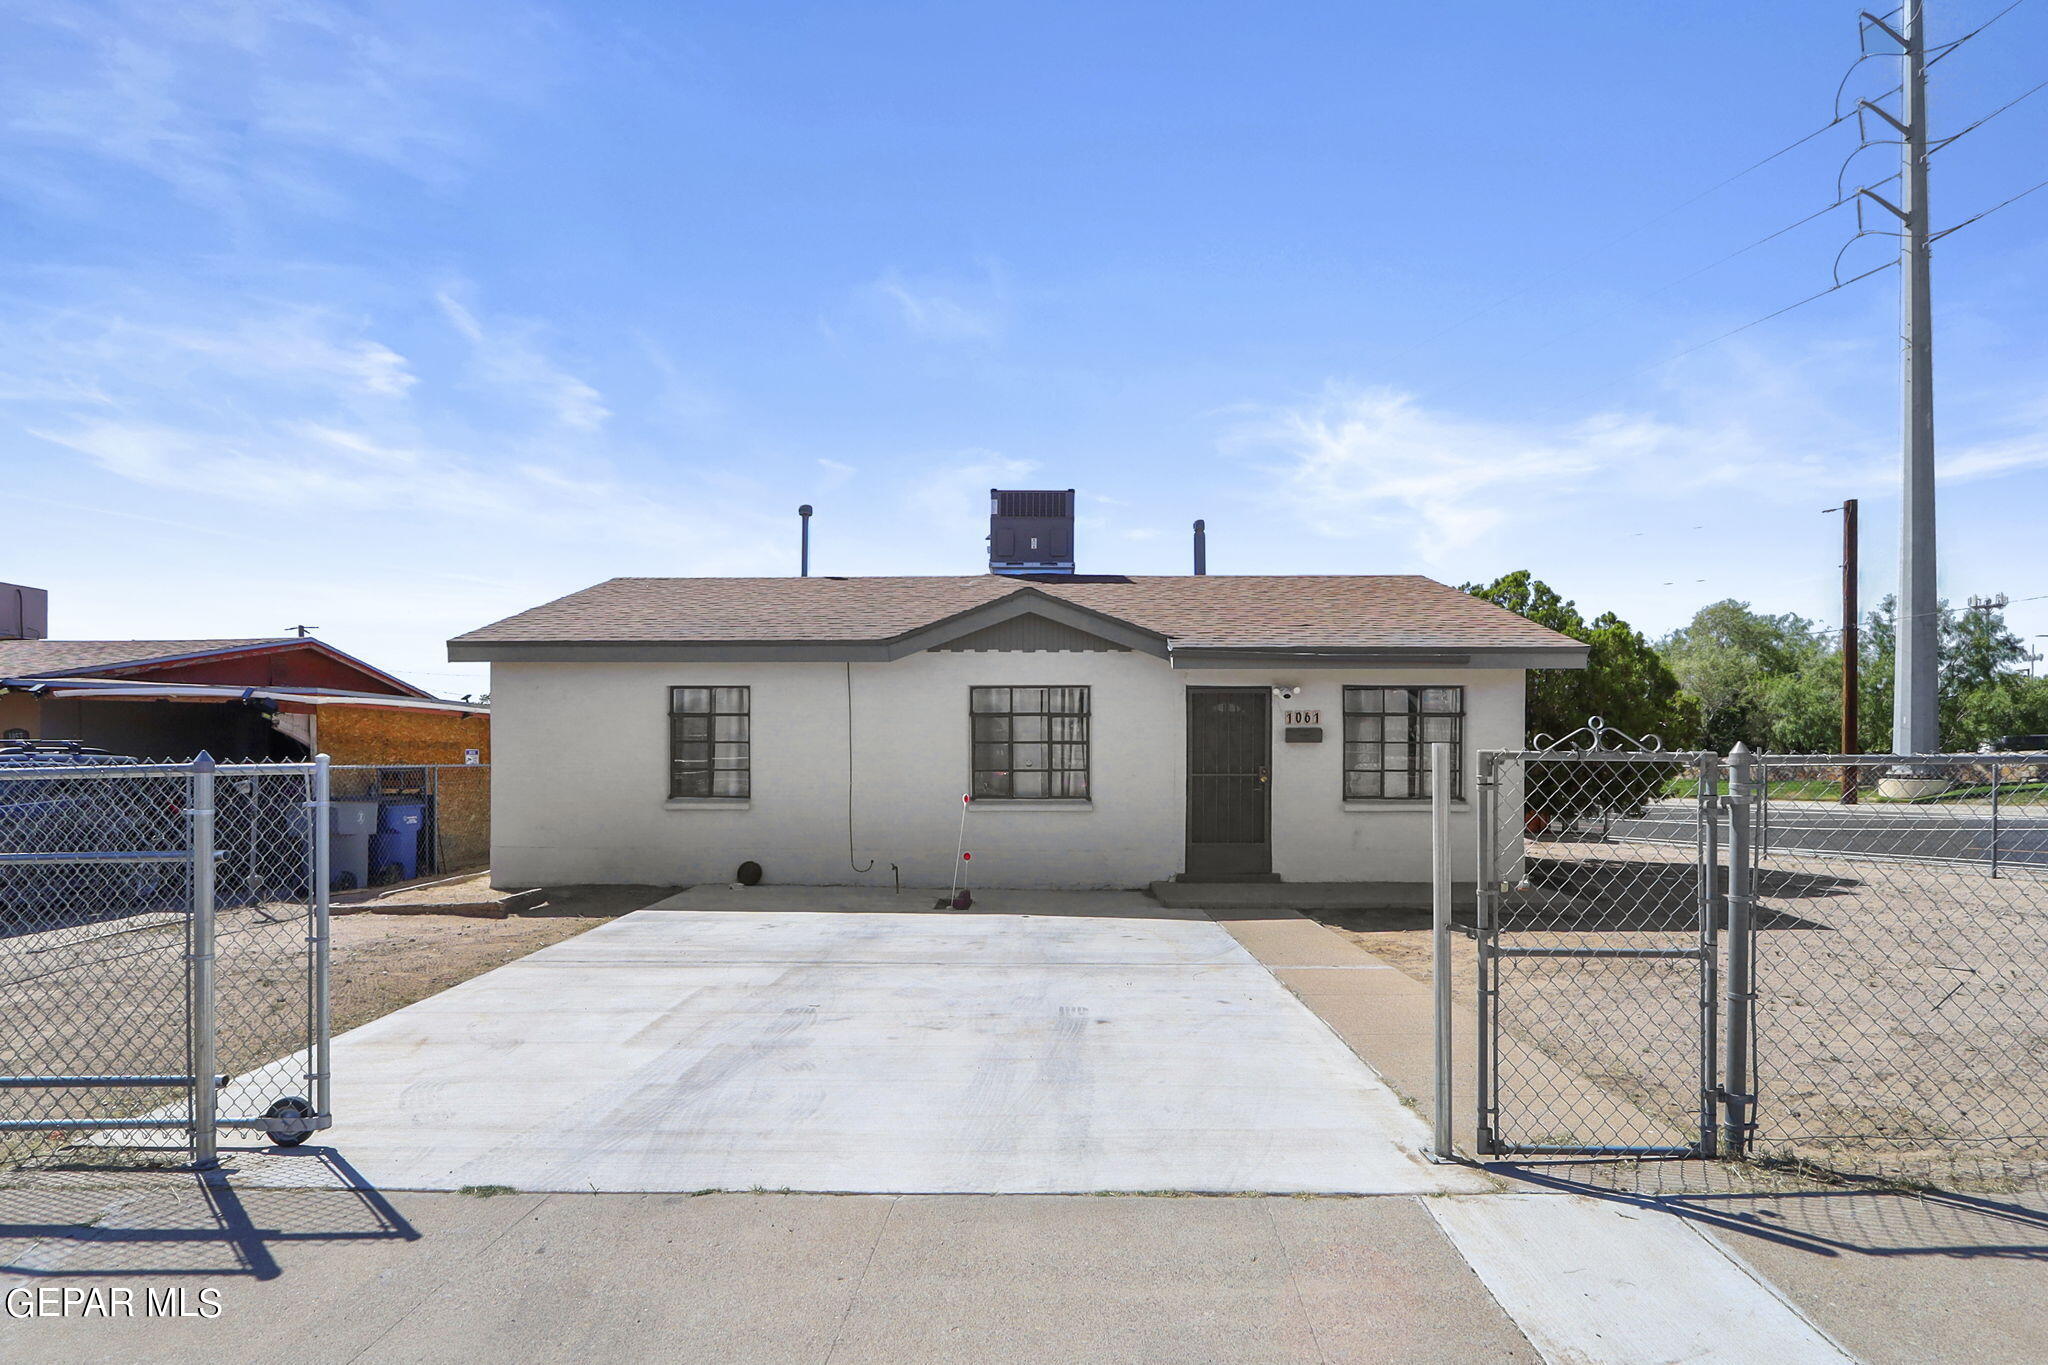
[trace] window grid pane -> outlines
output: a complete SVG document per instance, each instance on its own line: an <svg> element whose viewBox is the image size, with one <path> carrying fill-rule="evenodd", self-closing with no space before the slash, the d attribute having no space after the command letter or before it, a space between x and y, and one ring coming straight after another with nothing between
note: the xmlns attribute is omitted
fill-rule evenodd
<svg viewBox="0 0 2048 1365"><path fill-rule="evenodd" d="M972 761L971 793L978 799L1086 799L1089 795L1090 688L1084 686L970 687L970 721Z"/></svg>
<svg viewBox="0 0 2048 1365"><path fill-rule="evenodd" d="M670 688L671 732L670 799L710 798L742 799L750 796L751 723L749 687L677 687Z"/></svg>
<svg viewBox="0 0 2048 1365"><path fill-rule="evenodd" d="M1430 796L1429 745L1438 741L1451 744L1452 796L1462 793L1464 688L1455 686L1407 687L1344 687L1344 800L1392 800L1425 799Z"/></svg>

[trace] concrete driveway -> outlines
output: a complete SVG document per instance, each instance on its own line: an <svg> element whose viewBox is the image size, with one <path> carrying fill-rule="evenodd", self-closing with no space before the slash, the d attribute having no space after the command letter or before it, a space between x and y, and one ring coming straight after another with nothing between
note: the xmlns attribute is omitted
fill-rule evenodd
<svg viewBox="0 0 2048 1365"><path fill-rule="evenodd" d="M1136 893L987 892L971 913L931 912L931 893L799 888L696 889L505 966L338 1038L334 1050L336 1127L327 1138L372 1185L397 1190L502 1185L525 1191L780 1190L901 1193L1027 1193L1149 1190L1398 1193L1487 1189L1482 1176L1424 1161L1422 1122L1321 1022L1224 931L1200 912L1169 910Z"/></svg>

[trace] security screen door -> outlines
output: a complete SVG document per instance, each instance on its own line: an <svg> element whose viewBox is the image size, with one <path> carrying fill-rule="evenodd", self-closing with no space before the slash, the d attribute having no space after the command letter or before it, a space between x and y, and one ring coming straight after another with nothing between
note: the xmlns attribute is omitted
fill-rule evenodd
<svg viewBox="0 0 2048 1365"><path fill-rule="evenodd" d="M1189 688L1188 697L1187 834L1185 872L1189 878L1222 879L1263 876L1271 873L1269 692L1258 688Z"/></svg>

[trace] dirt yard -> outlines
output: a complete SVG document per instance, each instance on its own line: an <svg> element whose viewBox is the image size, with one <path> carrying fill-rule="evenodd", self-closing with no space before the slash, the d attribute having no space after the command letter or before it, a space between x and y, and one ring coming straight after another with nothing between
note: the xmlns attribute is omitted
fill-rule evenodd
<svg viewBox="0 0 2048 1365"><path fill-rule="evenodd" d="M185 1072L187 941L183 914L145 911L27 931L0 932L0 1075L176 1075ZM335 915L330 921L331 1028L338 1034L673 893L671 888L607 887L556 891L531 912L500 919L419 913ZM234 1078L304 1050L309 1041L307 915L304 905L265 904L220 909L216 949L219 1069ZM183 1102L183 1089L168 1087L0 1088L0 1117L53 1121L116 1114L152 1114ZM0 1165L48 1144L0 1133ZM224 1117L234 1104L263 1106L231 1084L222 1099Z"/></svg>
<svg viewBox="0 0 2048 1365"><path fill-rule="evenodd" d="M602 918L565 917L486 919L439 915L390 915L360 914L332 918L331 978L332 1028L338 1034L604 922Z"/></svg>
<svg viewBox="0 0 2048 1365"><path fill-rule="evenodd" d="M1990 879L1981 869L1808 853L1772 853L1760 867L1755 963L1756 1153L1835 1169L1948 1183L2033 1184L2048 1176L2048 880L2037 869ZM1689 960L1519 959L1502 963L1499 1000L1502 1130L1519 1142L1648 1143L1683 1141L1698 1127L1698 970ZM1682 947L1696 941L1697 879L1687 850L1651 845L1561 844L1532 845L1531 888L1507 899L1503 937L1519 947ZM1430 978L1430 934L1423 914L1324 915L1324 921L1418 981ZM1545 1087L1517 1084L1532 1053L1573 1068L1613 1099L1597 1113L1565 1109ZM1454 977L1461 1008L1470 1008L1478 989L1474 943L1463 934L1454 939Z"/></svg>

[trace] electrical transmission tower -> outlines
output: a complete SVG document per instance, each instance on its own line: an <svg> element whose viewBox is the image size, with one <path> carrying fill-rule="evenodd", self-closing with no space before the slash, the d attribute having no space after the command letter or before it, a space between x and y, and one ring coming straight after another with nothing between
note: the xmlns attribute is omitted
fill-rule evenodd
<svg viewBox="0 0 2048 1365"><path fill-rule="evenodd" d="M1901 63L1901 118L1866 100L1859 103L1898 132L1901 150L1900 201L1896 205L1867 187L1859 192L1896 216L1902 225L1900 266L1903 337L1903 484L1892 748L1903 755L1940 751L1937 702L1939 627L1936 581L1936 533L1928 187L1928 125L1926 100L1924 0L1906 0L1897 16L1900 28L1867 13L1862 18L1899 45Z"/></svg>

